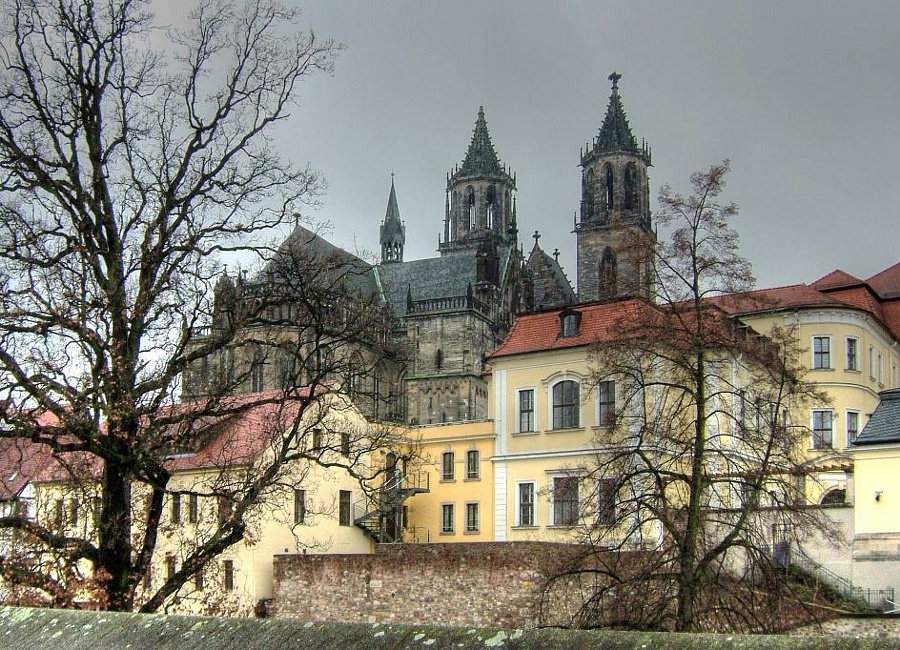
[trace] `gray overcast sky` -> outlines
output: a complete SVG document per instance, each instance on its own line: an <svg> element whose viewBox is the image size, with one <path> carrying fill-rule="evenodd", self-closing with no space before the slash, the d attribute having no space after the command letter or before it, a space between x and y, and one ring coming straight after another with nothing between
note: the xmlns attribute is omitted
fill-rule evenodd
<svg viewBox="0 0 900 650"><path fill-rule="evenodd" d="M407 229L406 259L434 256L442 226L446 173L464 157L481 104L500 159L517 173L520 238L527 254L533 244L530 234L539 228L544 250L561 249L561 262L574 283L573 215L580 199L579 149L598 132L610 93L609 72L621 72L620 90L634 135L652 146L651 195L664 183L687 191L689 174L728 157L733 165L725 197L741 206L735 226L761 286L809 282L838 267L864 278L899 261L895 158L900 147L900 1L776 1L572 2L310 0L302 3L305 22L319 34L346 43L333 75L307 80L289 129L279 137L287 156L322 169L329 185L323 205L312 217L333 223L330 239L348 249L375 252L393 170L401 214Z"/></svg>

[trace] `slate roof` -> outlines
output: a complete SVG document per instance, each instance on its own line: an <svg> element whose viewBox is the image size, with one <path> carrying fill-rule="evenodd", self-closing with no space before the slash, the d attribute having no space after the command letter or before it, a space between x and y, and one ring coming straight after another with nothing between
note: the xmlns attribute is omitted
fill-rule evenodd
<svg viewBox="0 0 900 650"><path fill-rule="evenodd" d="M267 267L267 273L278 275L280 268L300 268L305 264L313 264L317 265L316 276L321 278L325 285L336 288L339 283L344 285L345 289L353 295L367 299L375 296L379 296L381 292L375 272L375 267L359 257L331 243L316 233L298 224L291 233L279 247L274 260ZM297 255L301 261L299 265L287 262L283 265L279 263L279 256L288 260L290 254Z"/></svg>
<svg viewBox="0 0 900 650"><path fill-rule="evenodd" d="M466 250L435 258L430 258L383 265L378 267L378 276L386 299L393 309L396 316L404 316L407 312L407 296L409 291L413 300L453 297L466 295L469 283L474 284L477 277L477 254L475 250ZM509 259L513 249L509 247L500 247L499 251L501 272L507 268Z"/></svg>
<svg viewBox="0 0 900 650"><path fill-rule="evenodd" d="M851 443L852 447L879 444L900 443L900 389L892 389L879 393L880 402L864 427Z"/></svg>
<svg viewBox="0 0 900 650"><path fill-rule="evenodd" d="M531 274L534 288L533 304L535 310L540 310L559 307L572 304L576 301L575 293L569 281L557 260L541 250L536 235L535 244L526 262L526 267Z"/></svg>

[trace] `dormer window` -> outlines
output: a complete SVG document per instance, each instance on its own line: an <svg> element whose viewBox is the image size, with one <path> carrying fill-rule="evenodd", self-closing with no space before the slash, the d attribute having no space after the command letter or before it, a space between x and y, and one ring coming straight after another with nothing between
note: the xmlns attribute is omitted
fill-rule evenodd
<svg viewBox="0 0 900 650"><path fill-rule="evenodd" d="M560 313L561 329L561 337L566 338L578 336L580 328L581 313L577 311L568 310Z"/></svg>

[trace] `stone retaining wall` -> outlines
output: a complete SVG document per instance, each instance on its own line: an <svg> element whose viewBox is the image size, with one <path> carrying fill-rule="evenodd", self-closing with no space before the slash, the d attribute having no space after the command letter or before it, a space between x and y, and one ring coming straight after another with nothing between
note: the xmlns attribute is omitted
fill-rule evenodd
<svg viewBox="0 0 900 650"><path fill-rule="evenodd" d="M277 555L274 562L274 600L270 609L275 617L309 620L373 623L426 623L436 625L530 627L535 625L537 596L542 584L540 569L578 550L574 545L533 542L509 542L505 543L383 545L372 555Z"/></svg>

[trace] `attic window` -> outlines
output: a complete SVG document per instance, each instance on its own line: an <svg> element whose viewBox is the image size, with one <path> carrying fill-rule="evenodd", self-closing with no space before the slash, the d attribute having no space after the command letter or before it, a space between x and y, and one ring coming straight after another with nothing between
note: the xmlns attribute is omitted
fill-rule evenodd
<svg viewBox="0 0 900 650"><path fill-rule="evenodd" d="M581 313L576 311L565 311L560 314L561 328L561 337L566 338L578 336L580 327Z"/></svg>

